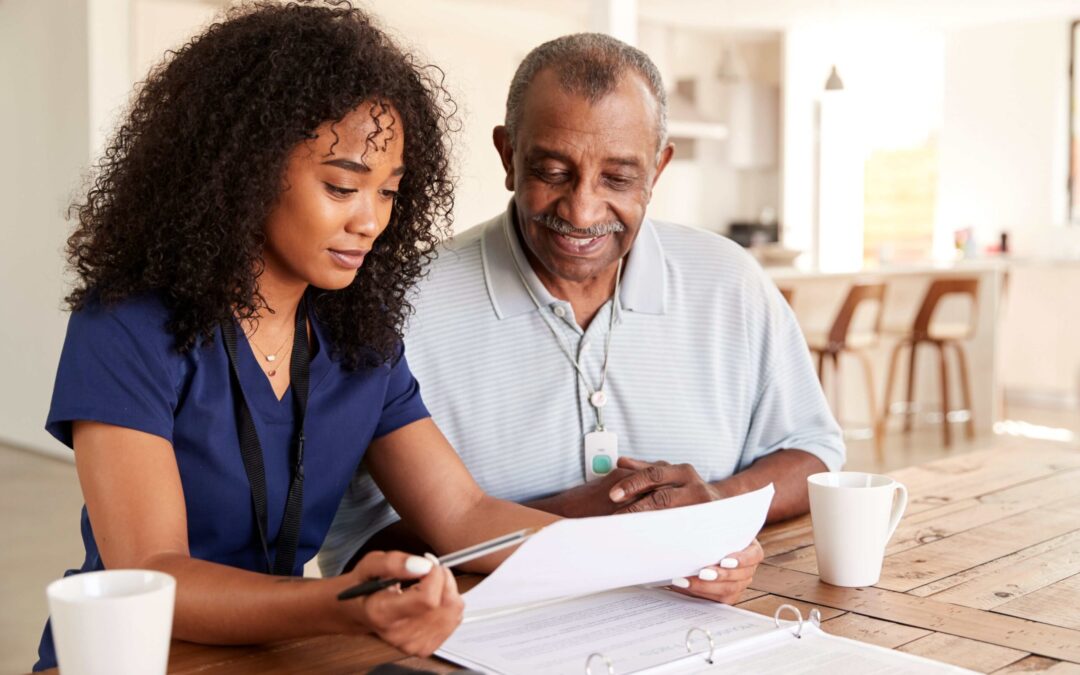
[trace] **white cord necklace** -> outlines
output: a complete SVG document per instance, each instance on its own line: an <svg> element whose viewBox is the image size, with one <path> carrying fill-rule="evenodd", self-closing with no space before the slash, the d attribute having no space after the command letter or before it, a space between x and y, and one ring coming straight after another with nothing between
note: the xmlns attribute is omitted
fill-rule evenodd
<svg viewBox="0 0 1080 675"><path fill-rule="evenodd" d="M504 227L509 253L520 281L539 312L542 319L555 338L561 350L576 372L579 379L589 395L588 400L596 419L595 431L586 434L584 440L584 464L586 480L592 480L607 474L614 468L618 455L617 435L604 429L603 410L609 400L605 390L611 342L617 312L621 313L619 295L623 258L618 261L608 329L605 339L604 353L599 385L594 389L579 362L574 356L559 328L552 323L539 299L532 290L514 253L509 227Z"/></svg>

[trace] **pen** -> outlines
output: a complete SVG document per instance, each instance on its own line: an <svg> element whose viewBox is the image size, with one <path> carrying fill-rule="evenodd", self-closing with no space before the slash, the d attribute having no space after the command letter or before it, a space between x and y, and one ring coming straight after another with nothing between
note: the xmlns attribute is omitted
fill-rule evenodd
<svg viewBox="0 0 1080 675"><path fill-rule="evenodd" d="M442 567L453 567L522 542L543 528L534 527L507 534L466 548L439 558L437 563ZM371 594L398 584L405 588L417 583L419 579L411 579L403 580L395 578L381 579L375 578L349 588L338 594L338 599L343 601Z"/></svg>

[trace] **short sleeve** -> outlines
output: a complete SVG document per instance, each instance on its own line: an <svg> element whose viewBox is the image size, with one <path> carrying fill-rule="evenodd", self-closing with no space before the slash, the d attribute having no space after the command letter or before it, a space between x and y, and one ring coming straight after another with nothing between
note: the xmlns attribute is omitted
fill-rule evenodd
<svg viewBox="0 0 1080 675"><path fill-rule="evenodd" d="M73 447L72 422L81 420L101 422L154 434L172 442L174 415L178 400L175 372L176 356L170 357L172 339L165 326L167 314L159 307L130 301L115 307L104 307L95 303L72 313L59 363L46 430L68 447Z"/></svg>
<svg viewBox="0 0 1080 675"><path fill-rule="evenodd" d="M739 470L743 470L763 456L782 449L797 449L815 455L831 470L840 470L846 457L841 431L830 410L813 367L805 340L793 313L771 281L760 274L757 290L763 297L754 305L763 309L759 335L751 335L751 344L760 344L762 351L758 365L758 389L750 426L740 463Z"/></svg>
<svg viewBox="0 0 1080 675"><path fill-rule="evenodd" d="M381 415L373 437L378 438L418 420L431 416L421 398L419 384L411 372L404 354L404 345L399 347L398 357L388 366L389 370L388 384Z"/></svg>

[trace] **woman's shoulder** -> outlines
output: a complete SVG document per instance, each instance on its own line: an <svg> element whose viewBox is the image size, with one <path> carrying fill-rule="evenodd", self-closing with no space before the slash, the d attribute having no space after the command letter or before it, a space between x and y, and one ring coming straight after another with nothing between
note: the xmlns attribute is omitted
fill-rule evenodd
<svg viewBox="0 0 1080 675"><path fill-rule="evenodd" d="M170 312L160 293L146 293L116 301L107 301L93 294L87 297L80 307L72 311L68 326L68 341L77 340L107 345L115 348L136 347L140 350L160 351L163 355L173 349L174 339L168 327Z"/></svg>

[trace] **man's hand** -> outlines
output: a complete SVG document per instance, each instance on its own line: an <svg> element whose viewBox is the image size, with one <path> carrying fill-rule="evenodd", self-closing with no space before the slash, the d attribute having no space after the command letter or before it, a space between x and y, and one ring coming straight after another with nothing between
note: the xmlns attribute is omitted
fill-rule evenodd
<svg viewBox="0 0 1080 675"><path fill-rule="evenodd" d="M657 510L709 502L725 497L717 487L705 481L690 464L671 465L667 462L661 461L651 463L626 457L619 457L617 470L629 470L630 474L615 482L609 493L609 499L616 507L613 513L625 513Z"/></svg>
<svg viewBox="0 0 1080 675"><path fill-rule="evenodd" d="M551 497L529 502L527 506L565 517L573 518L614 514L621 505L612 501L609 495L612 486L636 472L629 469L615 468L609 474Z"/></svg>
<svg viewBox="0 0 1080 675"><path fill-rule="evenodd" d="M752 581L753 575L763 558L763 551L756 538L747 548L724 559L717 565L703 568L697 577L673 579L672 589L681 593L727 604L733 604Z"/></svg>

